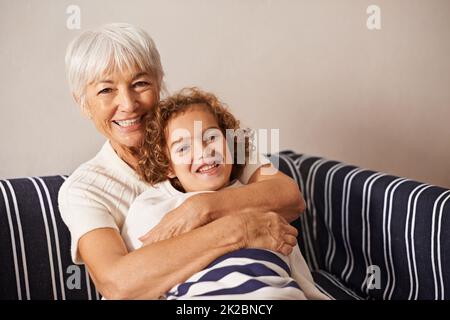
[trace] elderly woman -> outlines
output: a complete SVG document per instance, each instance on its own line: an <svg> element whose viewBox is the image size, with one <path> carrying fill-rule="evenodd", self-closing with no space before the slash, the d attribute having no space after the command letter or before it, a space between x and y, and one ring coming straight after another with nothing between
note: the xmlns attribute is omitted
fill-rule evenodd
<svg viewBox="0 0 450 320"><path fill-rule="evenodd" d="M93 121L97 129L107 140L96 156L76 169L61 187L58 200L61 214L71 233L73 262L85 263L97 288L106 299L154 299L161 296L176 284L184 281L222 255L238 249L251 247L269 249L286 255L290 253L294 245L290 240L297 231L287 223L295 220L304 209L304 202L297 186L290 178L279 172L272 175L262 175L262 169L272 164L263 161L255 165L247 165L240 181L246 186L210 193L199 194L190 198L179 207L167 214L162 221L142 238L143 246L139 249L129 253L120 235L120 231L131 203L141 193L152 187L139 178L136 172L139 146L143 136L143 119L158 102L163 85L163 72L158 51L149 35L143 30L127 24L109 24L95 31L84 32L69 45L66 56L66 70L73 97L85 115Z"/></svg>

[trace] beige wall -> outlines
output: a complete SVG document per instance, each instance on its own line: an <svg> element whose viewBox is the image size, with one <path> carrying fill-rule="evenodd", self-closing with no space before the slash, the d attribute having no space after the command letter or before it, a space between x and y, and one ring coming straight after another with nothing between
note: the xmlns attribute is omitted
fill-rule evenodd
<svg viewBox="0 0 450 320"><path fill-rule="evenodd" d="M288 148L445 186L450 187L450 0L380 0L312 1L288 0L202 1L198 0L120 1L0 0L0 120L0 178L20 177L31 175L67 174L95 154L103 140L88 121L83 119L71 99L65 80L63 59L66 45L78 32L109 22L128 22L142 26L154 37L161 53L169 90L173 91L187 85L195 85L216 92L245 124L258 128L280 128L280 148ZM366 9L371 3L381 6L382 30L370 32L366 27ZM66 9L71 3L81 7L81 30L75 31L66 28Z"/></svg>

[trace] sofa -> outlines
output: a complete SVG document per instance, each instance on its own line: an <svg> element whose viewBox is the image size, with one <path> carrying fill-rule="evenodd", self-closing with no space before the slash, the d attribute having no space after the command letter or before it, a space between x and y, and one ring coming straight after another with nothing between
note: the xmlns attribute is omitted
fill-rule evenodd
<svg viewBox="0 0 450 320"><path fill-rule="evenodd" d="M288 151L284 151L271 156L271 160L278 165L280 170L293 178L303 193L307 206L306 210L294 224L299 230L298 243L309 265L318 288L333 299L341 300L406 299L437 300L450 298L450 190L321 158ZM102 298L89 277L86 267L73 264L70 257L70 233L61 219L57 202L58 191L66 176L65 175L0 180L0 299L17 300L97 300Z"/></svg>

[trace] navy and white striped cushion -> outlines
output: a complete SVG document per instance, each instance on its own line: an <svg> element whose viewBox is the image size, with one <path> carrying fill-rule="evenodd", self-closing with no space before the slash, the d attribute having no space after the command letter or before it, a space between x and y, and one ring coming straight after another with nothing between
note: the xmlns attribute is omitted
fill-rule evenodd
<svg viewBox="0 0 450 320"><path fill-rule="evenodd" d="M366 298L360 296L347 287L339 278L323 270L319 270L315 271L312 271L312 275L315 282L316 287L323 293L329 297L334 300L365 300Z"/></svg>
<svg viewBox="0 0 450 320"><path fill-rule="evenodd" d="M335 277L359 296L380 299L450 299L450 190L347 165L337 162L287 151L282 153L273 161L279 161L280 170L293 177L297 182L303 193L308 209L295 224L301 231L299 237L299 245L309 266L314 270L327 272ZM369 289L367 285L367 266L376 265L380 268L380 288Z"/></svg>
<svg viewBox="0 0 450 320"><path fill-rule="evenodd" d="M90 280L84 266L73 266L70 255L70 234L60 216L57 203L58 190L66 177L60 176L52 177L37 177L21 179L1 180L0 185L0 299L22 300L37 299L99 299L99 295ZM80 288L70 277L75 274L80 274ZM67 281L72 285L67 287Z"/></svg>

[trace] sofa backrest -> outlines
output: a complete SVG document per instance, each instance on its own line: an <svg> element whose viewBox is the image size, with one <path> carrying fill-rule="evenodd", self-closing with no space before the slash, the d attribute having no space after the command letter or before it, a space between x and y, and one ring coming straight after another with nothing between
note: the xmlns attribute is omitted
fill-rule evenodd
<svg viewBox="0 0 450 320"><path fill-rule="evenodd" d="M450 299L450 190L356 167L320 158L297 154L290 150L274 156L272 160L279 162L280 170L293 177L298 183L307 204L307 210L296 223L300 229L299 244L307 262L313 270L325 270L336 276L347 286L360 296L377 299Z"/></svg>

